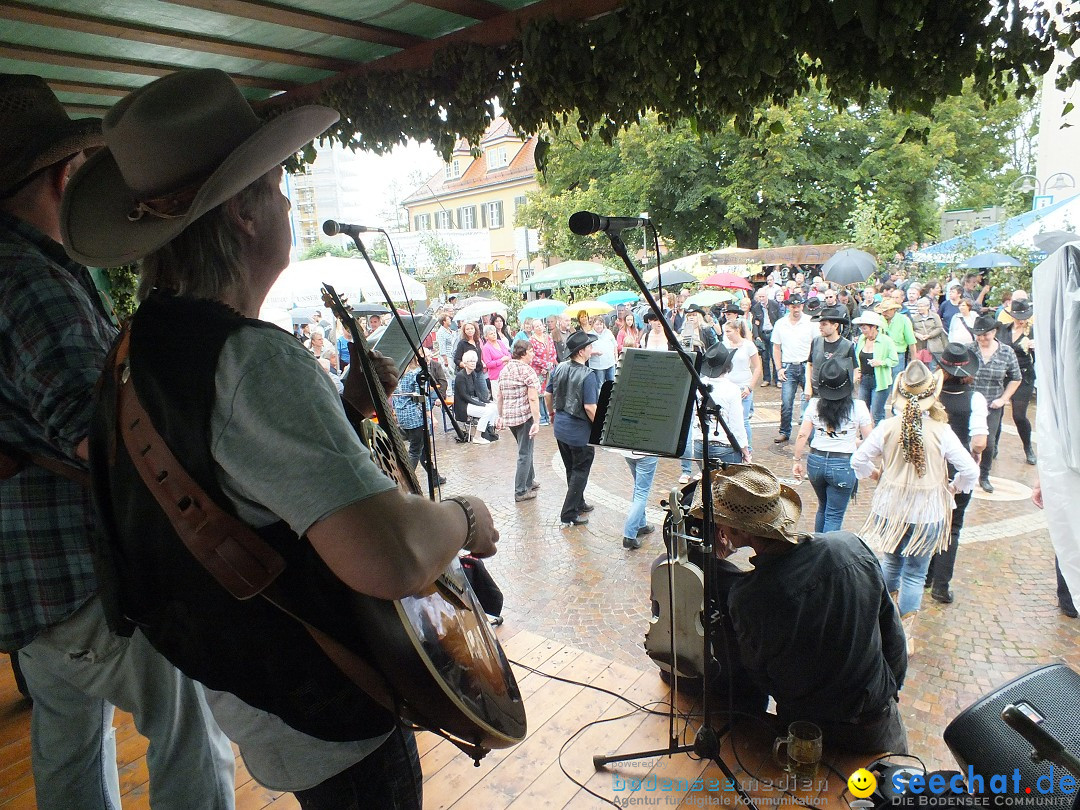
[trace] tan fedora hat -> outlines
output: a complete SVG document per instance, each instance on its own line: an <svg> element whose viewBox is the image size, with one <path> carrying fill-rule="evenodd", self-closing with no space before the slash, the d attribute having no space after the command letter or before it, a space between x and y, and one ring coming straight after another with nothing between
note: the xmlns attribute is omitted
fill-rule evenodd
<svg viewBox="0 0 1080 810"><path fill-rule="evenodd" d="M798 543L797 523L801 515L801 499L794 490L780 483L770 471L761 465L745 465L729 465L726 469L715 471L712 477L712 489L714 521L720 525L730 526L752 535ZM692 516L700 518L704 511L699 503L691 511Z"/></svg>
<svg viewBox="0 0 1080 810"><path fill-rule="evenodd" d="M126 96L107 113L102 124L106 148L93 155L69 182L61 210L61 234L69 255L86 264L108 267L131 263L170 241L201 216L227 200L298 151L338 120L339 114L328 107L311 105L295 108L267 121L260 119L227 74L217 69L183 70L150 83Z"/></svg>
<svg viewBox="0 0 1080 810"><path fill-rule="evenodd" d="M101 118L71 119L45 80L39 76L20 74L0 74L0 198L13 192L21 182L40 170L89 148L102 145Z"/></svg>
<svg viewBox="0 0 1080 810"><path fill-rule="evenodd" d="M896 396L909 400L913 398L917 399L922 410L928 410L938 398L943 385L944 375L940 369L932 373L925 364L918 360L914 360L906 366L904 370L897 375L895 386Z"/></svg>

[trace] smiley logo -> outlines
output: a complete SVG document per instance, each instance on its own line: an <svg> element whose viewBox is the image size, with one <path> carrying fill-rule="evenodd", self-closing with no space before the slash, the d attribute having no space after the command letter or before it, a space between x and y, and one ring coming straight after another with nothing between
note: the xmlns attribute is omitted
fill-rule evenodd
<svg viewBox="0 0 1080 810"><path fill-rule="evenodd" d="M848 780L848 787L851 793L856 797L860 799L868 798L876 790L877 784L876 776L868 770L864 768L860 768L851 775Z"/></svg>

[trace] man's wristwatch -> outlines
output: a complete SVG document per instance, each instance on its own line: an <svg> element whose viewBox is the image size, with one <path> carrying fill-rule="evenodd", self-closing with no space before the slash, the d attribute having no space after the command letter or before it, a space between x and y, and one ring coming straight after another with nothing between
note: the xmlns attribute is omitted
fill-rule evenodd
<svg viewBox="0 0 1080 810"><path fill-rule="evenodd" d="M467 531L466 538L462 546L462 551L469 551L471 545L476 538L476 527L477 525L475 512L467 498L460 496L455 496L445 500L456 502L461 507L464 512L467 523Z"/></svg>

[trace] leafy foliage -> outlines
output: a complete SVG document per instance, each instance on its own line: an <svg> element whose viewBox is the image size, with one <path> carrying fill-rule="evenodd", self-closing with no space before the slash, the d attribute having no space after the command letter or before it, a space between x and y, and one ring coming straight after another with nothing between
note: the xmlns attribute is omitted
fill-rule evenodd
<svg viewBox="0 0 1080 810"><path fill-rule="evenodd" d="M628 213L647 211L660 227L675 255L714 250L732 242L753 249L760 243L863 241L885 255L937 231L939 199L946 195L951 205L978 207L995 204L1019 172L1008 164L1013 154L1009 136L1025 114L1025 105L1011 98L986 110L970 86L963 95L940 102L928 116L890 110L883 92L872 94L869 105L837 111L830 106L826 90L812 89L782 107L770 106L757 110L757 124L746 134L732 121L718 133L697 132L690 121L667 124L650 115L605 146L598 137L587 140L568 128L552 135L549 165L540 190L532 195L518 218L542 231L543 249L550 255L586 259L610 254L603 237L575 238L565 229L568 214L580 209ZM853 234L851 224L857 220L862 230ZM860 196L865 210L857 211Z"/></svg>
<svg viewBox="0 0 1080 810"><path fill-rule="evenodd" d="M545 18L526 24L517 38L498 46L462 43L438 51L430 68L401 72L368 71L330 84L315 98L300 91L267 102L270 112L317 100L343 113L330 138L347 146L382 152L410 138L429 140L448 158L459 135L476 143L496 113L491 99L499 99L509 121L523 134L572 125L581 135L597 133L606 143L654 110L665 127L688 119L696 132L720 132L733 119L743 131L754 125L758 106L783 104L828 80L827 103L836 109L868 104L880 88L890 109L929 113L937 101L960 93L965 79L972 78L977 95L987 101L1034 94L1039 76L1050 68L1055 48L1065 49L1080 36L1080 8L1036 0L1024 5L987 0L629 0L617 11L586 21ZM1080 60L1065 70L1080 77Z"/></svg>

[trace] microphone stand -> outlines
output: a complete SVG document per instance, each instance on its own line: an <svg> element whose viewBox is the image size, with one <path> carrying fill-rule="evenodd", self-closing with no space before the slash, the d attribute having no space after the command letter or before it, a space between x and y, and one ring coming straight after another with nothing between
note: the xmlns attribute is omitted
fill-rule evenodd
<svg viewBox="0 0 1080 810"><path fill-rule="evenodd" d="M383 296L388 309L397 322L419 367L418 386L422 389L429 385L434 389L441 404L445 411L450 411L447 402L439 388L433 385L427 361L417 342L413 333L407 328L401 315L393 304L392 299L382 279L375 270L374 265L358 234L349 234L370 270ZM434 497L434 483L438 474L433 462L428 469L429 493ZM450 418L459 442L466 442L466 436L455 418ZM429 450L431 441L428 421L425 416L425 453Z"/></svg>
<svg viewBox="0 0 1080 810"><path fill-rule="evenodd" d="M643 294L647 303L662 325L671 350L678 354L691 377L694 389L696 413L702 433L702 492L703 526L702 534L704 607L704 662L702 702L703 723L691 745L680 745L675 729L675 703L677 688L676 663L673 658L672 698L670 704L669 743L667 748L623 754L593 757L594 768L598 770L610 763L690 752L715 762L732 784L740 798L750 808L756 808L752 800L739 783L732 770L720 756L719 736L730 728L730 720L719 733L714 729L712 715L711 617L720 615L713 585L714 570L713 549L715 526L711 484L714 464L709 455L709 416L713 415L724 431L732 448L741 453L741 448L717 407L711 406L710 387L704 383L697 369L695 361L682 346L629 254L618 230L608 230L607 234L613 249L626 266L632 278ZM667 550L670 558L676 538L672 538ZM683 508L679 505L670 504L672 508ZM672 631L673 647L675 635Z"/></svg>

